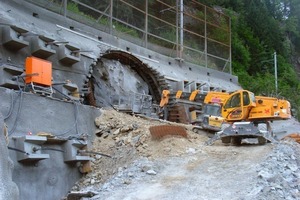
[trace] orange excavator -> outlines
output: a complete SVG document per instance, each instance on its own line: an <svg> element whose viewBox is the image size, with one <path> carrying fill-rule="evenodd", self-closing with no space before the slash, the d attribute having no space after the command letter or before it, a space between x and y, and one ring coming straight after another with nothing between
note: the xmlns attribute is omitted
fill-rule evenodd
<svg viewBox="0 0 300 200"><path fill-rule="evenodd" d="M225 101L228 97L230 93L222 92L216 92L212 91L208 93L201 93L200 90L196 90L190 93L184 92L180 90L173 94L168 90L163 90L160 105L160 107L164 109L164 119L171 121L188 124L194 124L194 130L197 131L198 129L210 131L217 131L221 130L221 125L224 119L221 115L221 108ZM184 117L174 119L172 115L172 111L179 106L186 107L179 111L181 116L184 115L186 120L180 120Z"/></svg>
<svg viewBox="0 0 300 200"><path fill-rule="evenodd" d="M225 119L224 118L221 114L222 107L224 103L228 98L230 94L226 92L221 92L211 91L206 94L206 95L204 99L204 103L202 115L200 115L201 122L200 126L205 130L210 131L219 131L221 130L221 126Z"/></svg>
<svg viewBox="0 0 300 200"><path fill-rule="evenodd" d="M268 141L273 142L277 142L271 129L270 122L276 120L285 120L291 118L291 109L289 101L282 99L275 98L271 97L259 96L255 96L252 92L245 90L239 90L230 94L230 95L222 107L222 115L226 121L222 125L221 131L217 132L213 138L206 142L206 144L211 145L215 140L221 139L223 143L230 143L236 145L241 144L242 140L246 138L257 138L259 144L264 144Z"/></svg>
<svg viewBox="0 0 300 200"><path fill-rule="evenodd" d="M290 104L287 100L270 97L260 96L255 96L252 92L245 90L238 90L231 93L223 92L209 91L205 94L201 94L199 91L195 91L190 94L188 101L177 101L184 105L188 105L192 102L202 109L198 110L201 114L199 118L201 128L206 130L219 131L211 139L206 142L207 146L213 144L216 140L221 139L223 143L229 143L237 145L241 143L244 138L257 138L259 144L264 144L268 141L272 142L276 142L273 132L271 129L270 122L276 120L283 120L291 118L291 111ZM166 106L169 102L170 92L165 91L160 106ZM180 96L177 91L176 99L180 99Z"/></svg>

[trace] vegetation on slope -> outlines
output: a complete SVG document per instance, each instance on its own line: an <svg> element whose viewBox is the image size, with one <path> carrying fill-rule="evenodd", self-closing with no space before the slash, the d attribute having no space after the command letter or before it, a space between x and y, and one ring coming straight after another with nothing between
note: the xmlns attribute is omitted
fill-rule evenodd
<svg viewBox="0 0 300 200"><path fill-rule="evenodd" d="M300 116L300 84L298 75L300 66L300 11L300 0L266 0L262 1L258 0L200 0L198 1L212 7L217 6L222 7L224 12L231 17L232 25L232 47L233 73L239 77L239 81L243 88L250 90L257 94L274 95L281 96L287 98L292 104L294 114L299 120ZM277 54L278 91L276 95L275 81L274 52L278 53Z"/></svg>

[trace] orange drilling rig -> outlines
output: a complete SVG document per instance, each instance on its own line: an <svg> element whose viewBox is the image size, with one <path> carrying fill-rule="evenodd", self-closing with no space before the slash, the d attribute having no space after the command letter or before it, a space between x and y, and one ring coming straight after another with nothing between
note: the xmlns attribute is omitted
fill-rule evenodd
<svg viewBox="0 0 300 200"><path fill-rule="evenodd" d="M210 146L214 141L221 139L223 143L229 143L237 145L241 143L244 138L257 138L259 144L264 144L268 141L273 142L277 142L271 129L270 122L276 120L283 120L291 118L291 112L290 103L286 100L272 97L256 96L251 92L246 90L238 90L232 93L224 92L209 91L204 94L199 91L195 91L190 94L188 100L180 99L180 90L175 97L175 101L170 101L172 97L169 92L164 91L162 100L160 106L166 109L171 109L175 107L174 105L180 104L187 108L183 110L190 112L190 117L188 123L196 125L196 128L200 127L206 130L219 131L211 139L206 142ZM199 115L194 114L199 112ZM185 96L189 96L186 93ZM164 113L169 113L165 111Z"/></svg>

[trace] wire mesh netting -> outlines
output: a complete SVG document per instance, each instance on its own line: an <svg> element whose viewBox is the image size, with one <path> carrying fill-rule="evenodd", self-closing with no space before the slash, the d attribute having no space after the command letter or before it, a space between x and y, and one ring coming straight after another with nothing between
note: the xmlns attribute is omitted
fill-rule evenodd
<svg viewBox="0 0 300 200"><path fill-rule="evenodd" d="M99 1L89 0L25 0L27 1L95 28L149 49L165 55L176 58L202 66L225 72L231 73L231 39L230 18L223 13L222 9L218 8L210 8L194 0L138 0L103 0Z"/></svg>

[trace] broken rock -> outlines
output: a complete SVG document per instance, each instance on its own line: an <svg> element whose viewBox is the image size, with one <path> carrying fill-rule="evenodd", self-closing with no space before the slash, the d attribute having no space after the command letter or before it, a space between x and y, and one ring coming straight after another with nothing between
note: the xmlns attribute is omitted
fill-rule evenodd
<svg viewBox="0 0 300 200"><path fill-rule="evenodd" d="M149 175L156 175L157 173L157 172L151 169L152 170L148 170L146 173Z"/></svg>
<svg viewBox="0 0 300 200"><path fill-rule="evenodd" d="M101 120L102 122L101 117L101 116L97 117L95 119L95 124L98 128L101 124Z"/></svg>

